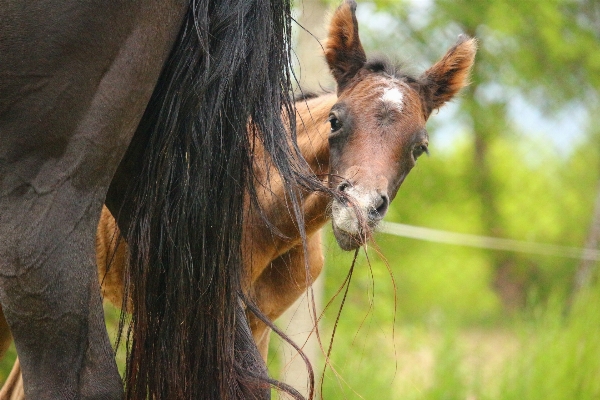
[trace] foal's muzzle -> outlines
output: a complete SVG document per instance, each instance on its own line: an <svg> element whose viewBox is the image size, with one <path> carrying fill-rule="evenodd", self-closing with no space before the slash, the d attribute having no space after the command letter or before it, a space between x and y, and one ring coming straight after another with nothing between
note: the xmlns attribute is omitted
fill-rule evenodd
<svg viewBox="0 0 600 400"><path fill-rule="evenodd" d="M388 195L384 190L370 189L364 189L360 186L352 186L347 182L343 182L338 186L338 190L345 196L339 200L333 200L332 205L332 222L334 234L339 245L344 250L352 250L357 248L366 243L372 235L373 230L386 214L388 210L390 201Z"/></svg>

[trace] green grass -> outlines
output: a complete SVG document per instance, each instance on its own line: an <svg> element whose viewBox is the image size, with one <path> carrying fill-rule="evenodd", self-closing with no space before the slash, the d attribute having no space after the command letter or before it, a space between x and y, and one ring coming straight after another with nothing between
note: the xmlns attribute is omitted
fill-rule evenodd
<svg viewBox="0 0 600 400"><path fill-rule="evenodd" d="M3 383L5 382L9 375L15 360L17 356L15 347L13 342L2 360L0 360L0 382Z"/></svg>
<svg viewBox="0 0 600 400"><path fill-rule="evenodd" d="M595 287L579 295L570 311L565 312L565 302L554 299L544 306L536 306L534 310L524 311L520 317L499 323L498 329L482 328L442 323L436 327L413 323L399 326L394 339L378 334L368 334L361 340L356 338L355 327L339 330L333 360L345 382L340 383L332 374L327 374L324 399L348 399L495 400L547 400L600 399L600 289Z"/></svg>
<svg viewBox="0 0 600 400"><path fill-rule="evenodd" d="M368 311L369 297L368 290L355 292L348 300L335 339L332 360L336 373L329 370L325 376L323 397L327 399L480 400L573 400L600 399L600 286L597 285L579 294L567 312L566 302L556 295L545 304L537 304L508 319L499 318L493 323L478 324L446 314L437 317L425 316L420 320L413 317L398 320L394 331L392 327L393 303L376 292L374 307L385 308ZM115 339L115 327L118 320L118 311L109 306L105 308L111 339ZM0 365L0 378L4 380L10 371L15 355L13 347ZM271 371L276 375L281 363L276 353L277 340L273 342L270 358ZM331 332L336 304L324 320L322 331L325 338ZM124 350L122 346L116 358L122 372L124 364ZM322 369L322 364L314 367L318 375ZM361 288L360 278L355 284Z"/></svg>
<svg viewBox="0 0 600 400"><path fill-rule="evenodd" d="M565 310L565 303L555 300L550 302L548 306L535 312L531 320L525 320L520 322L521 350L516 358L506 361L495 395L480 398L513 400L521 399L540 400L545 399L572 400L600 399L600 294L597 286L579 294L569 312Z"/></svg>

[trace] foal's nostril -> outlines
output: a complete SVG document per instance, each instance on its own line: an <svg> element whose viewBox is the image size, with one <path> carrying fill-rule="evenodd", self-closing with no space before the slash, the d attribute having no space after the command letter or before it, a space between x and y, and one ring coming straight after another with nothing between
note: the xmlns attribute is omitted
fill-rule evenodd
<svg viewBox="0 0 600 400"><path fill-rule="evenodd" d="M345 181L339 184L337 189L342 192L344 191L351 186L349 182L347 181Z"/></svg>
<svg viewBox="0 0 600 400"><path fill-rule="evenodd" d="M373 220L379 220L383 218L387 211L389 206L389 199L387 195L381 195L373 206L369 213L369 218Z"/></svg>
<svg viewBox="0 0 600 400"><path fill-rule="evenodd" d="M346 191L351 185L348 181L344 181L338 185L337 190L342 193ZM339 200L344 206L347 206L348 204L348 200L345 196L345 194L341 194Z"/></svg>

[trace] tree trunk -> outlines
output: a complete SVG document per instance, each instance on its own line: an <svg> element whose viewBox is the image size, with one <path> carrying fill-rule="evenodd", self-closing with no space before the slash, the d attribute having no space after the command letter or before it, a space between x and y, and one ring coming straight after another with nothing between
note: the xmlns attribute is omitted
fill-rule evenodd
<svg viewBox="0 0 600 400"><path fill-rule="evenodd" d="M486 235L497 237L506 237L502 224L502 220L498 207L498 185L494 180L492 168L489 164L489 152L495 137L504 122L493 116L505 114L502 112L490 112L489 107L504 107L504 104L482 104L474 99L469 101L468 107L473 123L474 146L473 163L473 187L481 202L481 217L482 227ZM525 304L527 287L530 271L521 265L514 254L503 252L490 252L489 255L494 271L492 286L500 299L506 311L512 312L521 307ZM476 92L477 88L475 84L471 89ZM477 74L477 65L473 73ZM479 81L474 76L474 82Z"/></svg>
<svg viewBox="0 0 600 400"><path fill-rule="evenodd" d="M333 88L334 84L325 61L321 45L326 36L325 18L329 9L323 0L304 0L299 6L298 10L300 14L298 20L301 27L297 26L298 32L296 50L297 61L296 74L299 81L300 92L320 91L321 88ZM282 327L294 342L301 346L305 343L304 352L311 362L315 371L315 376L318 376L320 353L319 346L314 334L308 339L309 335L313 328L313 317L307 301L307 296L302 296L279 320L278 325ZM308 396L308 375L306 367L303 361L291 347L287 346L281 353L282 357L283 371L282 379L300 391L304 396ZM316 280L313 285L316 313L318 316L322 308L323 286L323 271L320 278Z"/></svg>
<svg viewBox="0 0 600 400"><path fill-rule="evenodd" d="M578 291L588 285L594 275L594 271L597 264L596 260L587 259L583 259L575 275L572 296L573 298ZM599 182L594 212L585 247L591 249L598 249L600 242L600 182Z"/></svg>
<svg viewBox="0 0 600 400"><path fill-rule="evenodd" d="M323 0L303 0L298 7L299 16L297 20L300 26L296 26L297 31L296 58L295 62L296 66L295 71L300 87L303 91L321 91L321 88L334 89L335 85L324 57L322 46L327 34L325 16L328 15L328 8L327 3Z"/></svg>

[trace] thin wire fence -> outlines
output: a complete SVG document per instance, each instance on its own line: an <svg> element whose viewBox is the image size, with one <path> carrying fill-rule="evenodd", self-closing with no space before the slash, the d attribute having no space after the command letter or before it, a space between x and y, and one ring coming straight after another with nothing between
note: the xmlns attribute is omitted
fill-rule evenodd
<svg viewBox="0 0 600 400"><path fill-rule="evenodd" d="M377 230L382 233L403 237L439 243L479 248L485 249L506 251L580 259L596 261L600 260L600 250L588 248L581 248L550 244L525 241L459 233L435 229L414 226L405 224L390 222L382 222Z"/></svg>

